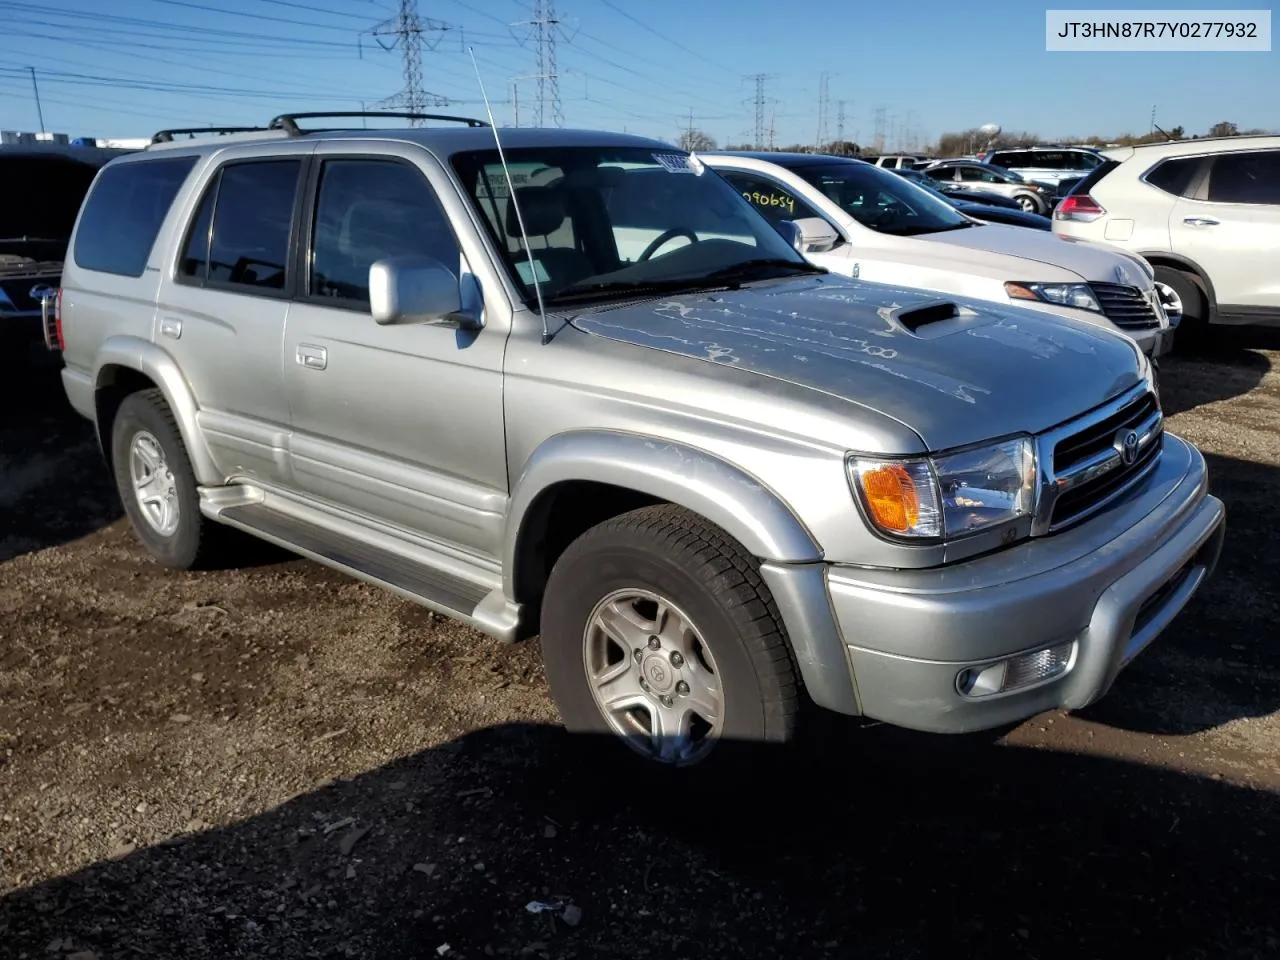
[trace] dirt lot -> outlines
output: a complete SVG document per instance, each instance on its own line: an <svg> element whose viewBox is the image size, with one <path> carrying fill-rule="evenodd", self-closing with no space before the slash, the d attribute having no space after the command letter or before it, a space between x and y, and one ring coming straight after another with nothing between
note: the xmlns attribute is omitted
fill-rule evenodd
<svg viewBox="0 0 1280 960"><path fill-rule="evenodd" d="M56 389L13 389L0 410L0 958L115 958L727 957L1280 957L1280 609L1280 337L1237 337L1212 357L1165 363L1164 390L1173 428L1202 446L1229 511L1229 534L1220 572L1175 625L1124 674L1106 701L1079 715L1047 714L1000 738L935 739L846 721L825 724L796 749L755 756L754 776L685 788L630 782L556 728L534 646L504 647L305 561L263 552L249 568L194 576L161 571L130 539L87 426L71 416ZM558 898L570 908L534 915L525 905Z"/></svg>

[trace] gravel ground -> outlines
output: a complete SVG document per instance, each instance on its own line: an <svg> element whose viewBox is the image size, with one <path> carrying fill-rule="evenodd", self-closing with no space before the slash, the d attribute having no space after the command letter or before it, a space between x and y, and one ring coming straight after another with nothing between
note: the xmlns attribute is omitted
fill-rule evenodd
<svg viewBox="0 0 1280 960"><path fill-rule="evenodd" d="M1280 337L1238 335L1214 355L1165 363L1162 381L1173 429L1202 446L1229 511L1229 535L1218 575L1094 709L1041 716L998 738L935 738L837 719L820 722L799 747L773 752L742 744L752 773L682 786L633 779L556 726L534 644L504 647L384 593L265 547L238 570L178 575L152 565L130 537L87 425L72 416L56 388L15 388L0 409L0 957L87 960L264 957L861 957L1280 957L1280 654L1277 650L1280 506Z"/></svg>

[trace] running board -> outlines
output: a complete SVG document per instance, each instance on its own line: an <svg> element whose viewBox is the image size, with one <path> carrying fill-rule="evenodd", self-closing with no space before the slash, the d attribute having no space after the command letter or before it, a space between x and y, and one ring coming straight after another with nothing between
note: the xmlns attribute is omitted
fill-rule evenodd
<svg viewBox="0 0 1280 960"><path fill-rule="evenodd" d="M271 496L246 502L246 498L227 496L228 487L202 498L202 512L214 519L398 595L472 627L505 643L517 639L520 609L506 600L499 583L488 584L463 577L432 563L425 550L408 543L384 544L392 537L324 513L322 523L297 515L309 509L289 499L285 510L275 508L271 503L281 498ZM341 525L352 533L332 528ZM261 492L254 490L255 497L263 497Z"/></svg>

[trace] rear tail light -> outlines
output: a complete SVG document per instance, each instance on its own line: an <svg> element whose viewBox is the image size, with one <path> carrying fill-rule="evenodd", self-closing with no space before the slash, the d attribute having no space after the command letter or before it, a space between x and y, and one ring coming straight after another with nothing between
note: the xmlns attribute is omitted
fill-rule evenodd
<svg viewBox="0 0 1280 960"><path fill-rule="evenodd" d="M65 343L63 337L61 317L62 288L58 287L52 297L46 292L40 298L41 316L45 346L51 351L65 351Z"/></svg>
<svg viewBox="0 0 1280 960"><path fill-rule="evenodd" d="M1058 204L1053 213L1053 218L1057 220L1066 220L1084 222L1091 222L1104 215L1106 211L1088 194L1068 195Z"/></svg>

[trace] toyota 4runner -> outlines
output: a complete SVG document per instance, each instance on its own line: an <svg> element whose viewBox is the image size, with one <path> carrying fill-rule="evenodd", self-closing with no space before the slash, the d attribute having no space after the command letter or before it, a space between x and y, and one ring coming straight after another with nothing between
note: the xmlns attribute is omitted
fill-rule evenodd
<svg viewBox="0 0 1280 960"><path fill-rule="evenodd" d="M234 527L374 583L507 642L539 634L551 692L570 730L614 733L646 758L683 765L703 760L724 738L781 742L792 734L800 701L925 731L968 732L1093 702L1182 609L1215 565L1224 535L1224 505L1208 493L1205 461L1192 445L1165 431L1148 361L1128 338L1086 323L1021 308L839 278L811 264L722 177L670 144L609 133L535 129L493 130L477 121L407 130L303 130L293 114L260 131L157 145L103 169L78 218L56 320L66 394L94 423L137 538L162 565L186 569L208 563Z"/></svg>

